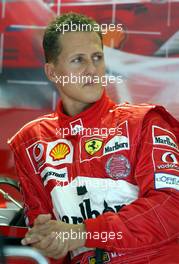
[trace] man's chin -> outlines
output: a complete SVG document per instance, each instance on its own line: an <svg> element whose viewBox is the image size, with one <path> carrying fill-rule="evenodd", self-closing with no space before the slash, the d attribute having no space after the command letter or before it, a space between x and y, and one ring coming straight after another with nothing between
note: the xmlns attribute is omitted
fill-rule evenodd
<svg viewBox="0 0 179 264"><path fill-rule="evenodd" d="M87 87L86 85L87 90L86 88L85 98L88 103L94 103L100 99L103 93L104 89L104 87L96 87L96 89L90 89L90 87ZM89 91L88 89L89 88Z"/></svg>

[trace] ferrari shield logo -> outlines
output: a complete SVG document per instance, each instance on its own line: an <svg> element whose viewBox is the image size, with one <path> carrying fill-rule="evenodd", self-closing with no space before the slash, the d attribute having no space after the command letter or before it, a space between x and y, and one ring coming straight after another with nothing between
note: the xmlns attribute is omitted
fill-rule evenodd
<svg viewBox="0 0 179 264"><path fill-rule="evenodd" d="M88 154L93 155L98 151L101 149L103 143L101 139L92 139L88 140L85 144L85 149Z"/></svg>

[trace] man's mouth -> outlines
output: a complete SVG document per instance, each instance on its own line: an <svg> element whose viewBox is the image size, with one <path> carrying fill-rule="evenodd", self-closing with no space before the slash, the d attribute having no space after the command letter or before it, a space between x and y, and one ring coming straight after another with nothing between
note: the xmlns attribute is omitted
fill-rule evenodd
<svg viewBox="0 0 179 264"><path fill-rule="evenodd" d="M84 84L84 86L91 86L95 84L94 80L91 78L89 81Z"/></svg>
<svg viewBox="0 0 179 264"><path fill-rule="evenodd" d="M94 85L96 83L92 82L88 82L84 84L85 86L88 85Z"/></svg>

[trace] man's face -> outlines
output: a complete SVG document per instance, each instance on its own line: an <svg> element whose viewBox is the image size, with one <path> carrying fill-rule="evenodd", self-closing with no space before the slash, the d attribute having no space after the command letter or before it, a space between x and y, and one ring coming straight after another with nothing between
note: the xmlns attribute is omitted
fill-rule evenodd
<svg viewBox="0 0 179 264"><path fill-rule="evenodd" d="M62 35L61 35L59 40L62 46L62 50L60 54L57 59L57 63L54 65L55 75L57 76L56 81L56 85L61 94L62 100L65 98L84 103L92 103L98 100L101 96L104 88L101 83L96 81L97 80L101 81L101 77L105 75L105 69L103 53L101 42L100 38L96 32L68 32ZM65 83L63 85L63 79Z"/></svg>

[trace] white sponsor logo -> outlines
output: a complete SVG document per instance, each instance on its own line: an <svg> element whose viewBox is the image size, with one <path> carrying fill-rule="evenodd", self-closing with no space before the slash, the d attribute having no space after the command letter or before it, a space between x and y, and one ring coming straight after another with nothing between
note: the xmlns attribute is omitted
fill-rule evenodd
<svg viewBox="0 0 179 264"><path fill-rule="evenodd" d="M157 166L158 169L171 169L179 171L179 166L173 163L170 163L166 164L162 164Z"/></svg>
<svg viewBox="0 0 179 264"><path fill-rule="evenodd" d="M174 175L172 175L165 173L156 173L155 176L155 188L157 189L168 188L172 188L178 190L179 190L179 177Z"/></svg>
<svg viewBox="0 0 179 264"><path fill-rule="evenodd" d="M68 184L62 187L60 186L55 186L51 192L52 201L54 206L55 215L60 215L61 219L62 220L68 223L78 224L83 222L84 219L97 217L98 215L108 211L116 212L120 210L121 206L129 204L138 198L139 187L135 185L122 180L117 181L110 178L97 178L83 177L79 176L74 179Z"/></svg>
<svg viewBox="0 0 179 264"><path fill-rule="evenodd" d="M72 129L72 135L76 135L83 130L83 127L79 125L75 125Z"/></svg>
<svg viewBox="0 0 179 264"><path fill-rule="evenodd" d="M41 176L43 180L45 186L48 182L48 181L54 179L52 180L60 181L65 182L63 181L68 181L68 174L67 169L66 167L61 169L55 169L51 167L47 167L42 171Z"/></svg>
<svg viewBox="0 0 179 264"><path fill-rule="evenodd" d="M76 135L83 130L83 124L81 118L78 119L74 121L70 122L71 133L72 135Z"/></svg>
<svg viewBox="0 0 179 264"><path fill-rule="evenodd" d="M171 160L170 163L178 164L178 162L176 156L175 157L174 153L170 152L165 152L162 156L162 160L163 162L168 163L169 161L168 162L169 158Z"/></svg>
<svg viewBox="0 0 179 264"><path fill-rule="evenodd" d="M154 148L152 154L153 162L155 171L164 169L175 170L178 172L179 170L179 156L178 152L174 151L168 151L168 149L158 148Z"/></svg>
<svg viewBox="0 0 179 264"><path fill-rule="evenodd" d="M47 163L56 166L61 164L68 163L72 163L73 157L73 147L71 142L65 139L61 139L48 143L47 150L46 164Z"/></svg>
<svg viewBox="0 0 179 264"><path fill-rule="evenodd" d="M171 137L163 135L159 136L155 136L155 140L154 144L157 145L155 144L160 145L167 145L173 148L178 149L178 147L172 139Z"/></svg>
<svg viewBox="0 0 179 264"><path fill-rule="evenodd" d="M124 150L129 149L129 139L125 136L116 136L114 137L110 140L109 141L104 147L103 155L111 153L114 153L120 150Z"/></svg>
<svg viewBox="0 0 179 264"><path fill-rule="evenodd" d="M37 143L33 148L33 154L34 158L37 162L42 158L44 151L44 145L40 143Z"/></svg>
<svg viewBox="0 0 179 264"><path fill-rule="evenodd" d="M26 148L26 151L33 168L36 174L37 173L38 173L40 169L44 164L46 160L46 151L47 145L48 143L44 141L40 141L41 140L34 142L34 143Z"/></svg>
<svg viewBox="0 0 179 264"><path fill-rule="evenodd" d="M177 150L179 150L177 145L175 141L176 139L175 135L171 132L167 130L157 126L153 126L152 128L153 142L154 145L163 145L168 146Z"/></svg>

